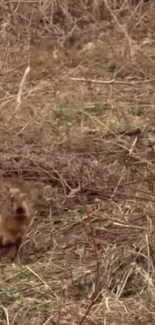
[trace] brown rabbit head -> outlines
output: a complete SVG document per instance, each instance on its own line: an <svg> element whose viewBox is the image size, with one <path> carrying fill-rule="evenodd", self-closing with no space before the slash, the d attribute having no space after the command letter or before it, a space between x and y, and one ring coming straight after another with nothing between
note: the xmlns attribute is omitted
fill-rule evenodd
<svg viewBox="0 0 155 325"><path fill-rule="evenodd" d="M27 217L28 212L27 205L25 202L26 196L26 194L21 192L20 189L16 188L12 188L9 190L9 194L12 212L14 217L19 218Z"/></svg>

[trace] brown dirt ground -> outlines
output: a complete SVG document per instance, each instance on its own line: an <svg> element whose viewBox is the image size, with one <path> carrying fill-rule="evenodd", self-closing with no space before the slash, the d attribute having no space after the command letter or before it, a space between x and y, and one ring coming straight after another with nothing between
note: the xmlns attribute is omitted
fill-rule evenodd
<svg viewBox="0 0 155 325"><path fill-rule="evenodd" d="M136 1L82 1L76 2L59 0L40 5L36 2L14 2L13 6L7 3L0 4L0 11L2 23L1 34L0 109L0 200L3 205L8 186L18 186L26 192L36 214L35 223L14 264L10 260L10 252L1 251L0 260L1 265L0 290L1 306L0 310L1 324L21 325L67 325L71 324L112 325L150 325L155 323L155 270L155 153L154 149L155 133L155 50L154 43L155 21L155 4L151 0L145 3ZM23 85L21 81L26 69L30 64L30 71Z"/></svg>

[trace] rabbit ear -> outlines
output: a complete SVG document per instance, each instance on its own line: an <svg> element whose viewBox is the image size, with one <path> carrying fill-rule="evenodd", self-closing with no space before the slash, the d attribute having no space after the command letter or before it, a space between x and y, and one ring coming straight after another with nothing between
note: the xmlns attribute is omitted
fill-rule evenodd
<svg viewBox="0 0 155 325"><path fill-rule="evenodd" d="M9 191L10 196L13 197L15 195L20 193L20 190L17 188L10 188Z"/></svg>

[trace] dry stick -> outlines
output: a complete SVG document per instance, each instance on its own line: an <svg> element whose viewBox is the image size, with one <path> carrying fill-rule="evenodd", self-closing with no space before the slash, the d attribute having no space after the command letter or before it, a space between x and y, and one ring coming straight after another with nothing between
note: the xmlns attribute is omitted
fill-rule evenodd
<svg viewBox="0 0 155 325"><path fill-rule="evenodd" d="M134 140L129 151L129 155L132 155L133 150L139 138L139 136L137 135Z"/></svg>
<svg viewBox="0 0 155 325"><path fill-rule="evenodd" d="M131 275L132 275L134 267L134 265L132 265L128 272L124 274L122 281L122 284L118 286L117 293L116 292L116 297L119 299L122 294L123 291L125 287L130 276Z"/></svg>
<svg viewBox="0 0 155 325"><path fill-rule="evenodd" d="M3 311L5 315L6 320L6 324L9 325L10 325L9 317L8 310L2 305L0 305L0 307Z"/></svg>
<svg viewBox="0 0 155 325"><path fill-rule="evenodd" d="M85 202L83 202L88 220L88 223L90 230L91 235L92 243L94 258L96 262L96 274L94 287L94 291L92 294L90 303L87 308L84 314L81 319L78 323L78 325L83 325L83 324L95 302L98 297L99 285L99 275L100 267L98 255L98 251L96 239L95 234L94 227L92 223L91 216L87 209ZM82 183L82 173L84 165L84 161L83 159L80 171L81 172L81 176L80 178ZM81 186L82 188L82 184L81 182ZM82 201L84 201L83 199Z"/></svg>
<svg viewBox="0 0 155 325"><path fill-rule="evenodd" d="M21 103L21 101L23 89L26 79L27 76L30 71L30 66L28 66L25 71L20 84L19 86L19 90L17 96L17 105L15 109L16 112L19 108Z"/></svg>
<svg viewBox="0 0 155 325"><path fill-rule="evenodd" d="M126 38L128 42L130 50L130 55L132 59L133 56L132 45L132 41L125 27L126 26L121 25L121 24L118 20L114 13L109 6L108 1L106 0L104 0L104 2L110 14L111 15L118 26L119 28Z"/></svg>
<svg viewBox="0 0 155 325"><path fill-rule="evenodd" d="M127 228L137 229L141 230L145 230L145 228L144 227L136 226L131 224L129 225L130 224L125 224L117 222L113 222L113 226L114 225ZM102 228L99 228L101 231L102 229ZM107 229L103 229L104 230L105 230Z"/></svg>
<svg viewBox="0 0 155 325"><path fill-rule="evenodd" d="M87 309L85 313L78 324L78 325L82 325L89 314L89 313L95 302L98 297L98 289L97 287L97 291L95 287L95 289L91 298L91 303L89 304ZM97 282L98 284L98 280L99 274L97 277L96 275ZM95 284L96 286L96 283Z"/></svg>
<svg viewBox="0 0 155 325"><path fill-rule="evenodd" d="M113 200L113 199L115 195L118 190L118 188L119 188L123 178L126 170L126 166L124 166L122 170L122 172L119 180L116 187L113 192L113 193L110 198L110 201ZM132 153L136 144L138 140L138 136L136 136L133 142L129 151L129 155L132 155Z"/></svg>
<svg viewBox="0 0 155 325"><path fill-rule="evenodd" d="M121 183L126 171L126 166L124 166L122 170L122 172L117 184L109 200L110 201L112 201L117 192L119 187L120 187Z"/></svg>
<svg viewBox="0 0 155 325"><path fill-rule="evenodd" d="M22 96L24 84L26 80L26 78L30 70L30 66L28 66L25 71L20 84L19 87L19 88L16 100L17 102L17 104L13 113L8 120L7 123L11 121L11 120L17 112L18 111L22 101Z"/></svg>
<svg viewBox="0 0 155 325"><path fill-rule="evenodd" d="M122 170L122 172L119 180L116 187L113 192L113 193L110 198L110 201L112 201L115 195L118 191L118 189L120 186L123 178L125 174L126 168L126 166L124 166ZM129 155L132 155L134 148L136 145L139 138L139 136L137 135L134 140L129 151Z"/></svg>
<svg viewBox="0 0 155 325"><path fill-rule="evenodd" d="M70 267L69 271L71 279L71 281L73 292L74 298L73 296L74 300L75 305L76 303L76 287L75 282L73 278L73 274L71 269ZM78 322L80 322L80 316L78 306L76 306L77 308L76 307L77 317L75 318L78 318Z"/></svg>
<svg viewBox="0 0 155 325"><path fill-rule="evenodd" d="M36 278L40 280L40 281L45 287L49 289L49 290L52 294L52 295L56 296L55 292L54 291L48 284L48 283L45 282L39 275L40 274L38 274L34 271L31 269L32 268L27 265L26 267Z"/></svg>
<svg viewBox="0 0 155 325"><path fill-rule="evenodd" d="M45 325L49 324L49 321L51 325L51 322L50 322L54 317L54 315L52 315L42 324ZM54 323L53 322L53 324L54 324Z"/></svg>
<svg viewBox="0 0 155 325"><path fill-rule="evenodd" d="M134 19L140 6L143 5L143 0L141 0L139 3L134 9L131 14L130 20L131 18L131 20ZM145 11L143 15L141 12L140 17L140 18L136 23L131 30L132 34L133 32L143 19L144 17L145 19L146 13Z"/></svg>
<svg viewBox="0 0 155 325"><path fill-rule="evenodd" d="M155 82L155 79L148 79L142 80L128 81L114 80L116 79L106 80L101 80L91 79L87 79L82 77L82 78L81 78L74 77L70 78L70 80L75 81L84 82L100 84L127 84L131 85L147 83Z"/></svg>

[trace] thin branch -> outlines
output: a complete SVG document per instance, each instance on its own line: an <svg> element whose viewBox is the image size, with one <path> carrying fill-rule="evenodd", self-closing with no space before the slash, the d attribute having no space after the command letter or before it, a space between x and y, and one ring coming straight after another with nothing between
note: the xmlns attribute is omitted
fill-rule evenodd
<svg viewBox="0 0 155 325"><path fill-rule="evenodd" d="M81 77L83 78L71 77L70 80L73 81L86 82L90 83L103 84L127 84L132 85L139 84L150 83L155 82L155 79L136 80L130 81L114 80L116 79L106 80L89 79L88 79Z"/></svg>
<svg viewBox="0 0 155 325"><path fill-rule="evenodd" d="M9 325L10 325L9 317L8 310L2 305L0 305L0 307L3 311L5 315L6 320L6 324Z"/></svg>
<svg viewBox="0 0 155 325"><path fill-rule="evenodd" d="M20 84L19 86L19 90L17 96L17 105L15 111L17 111L21 103L22 97L23 89L26 79L26 78L30 71L30 66L28 66L25 71Z"/></svg>

